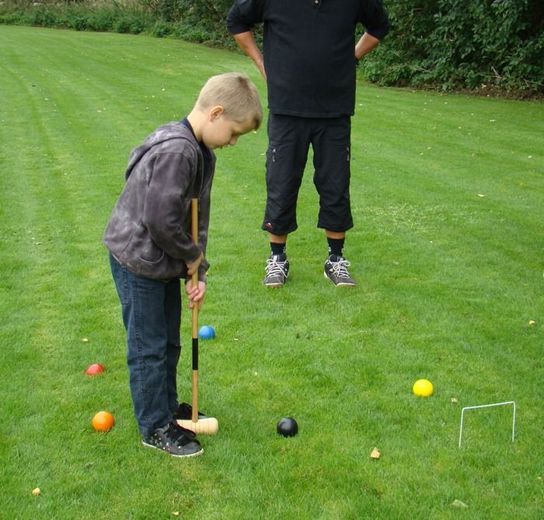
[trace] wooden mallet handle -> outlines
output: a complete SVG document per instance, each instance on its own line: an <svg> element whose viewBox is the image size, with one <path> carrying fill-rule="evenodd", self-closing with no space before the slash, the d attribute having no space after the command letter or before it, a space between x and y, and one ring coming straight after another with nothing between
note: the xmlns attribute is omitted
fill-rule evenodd
<svg viewBox="0 0 544 520"><path fill-rule="evenodd" d="M181 426L192 431L196 434L201 434L212 435L216 434L219 428L218 420L213 417L207 417L203 419L198 419L198 321L199 305L195 303L192 308L192 361L193 367L192 376L192 415L191 420L178 420L177 423ZM191 213L192 221L191 228L193 242L198 246L198 198L193 198L191 202ZM198 286L199 281L198 270L192 276L192 285Z"/></svg>
<svg viewBox="0 0 544 520"><path fill-rule="evenodd" d="M194 303L192 309L192 423L198 423L198 309L198 304ZM192 220L192 238L195 245L198 245L198 198L193 198L191 202ZM198 286L198 269L192 274L192 283L194 287Z"/></svg>

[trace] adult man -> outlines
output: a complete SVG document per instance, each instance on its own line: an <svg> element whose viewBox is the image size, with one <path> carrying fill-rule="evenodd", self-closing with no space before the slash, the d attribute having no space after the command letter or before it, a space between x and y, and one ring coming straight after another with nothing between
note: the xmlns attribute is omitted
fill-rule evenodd
<svg viewBox="0 0 544 520"><path fill-rule="evenodd" d="M355 96L356 62L376 47L389 30L388 18L380 0L236 0L228 13L227 26L239 46L253 61L267 82L269 116L268 129L269 143L266 166L267 201L262 228L269 233L271 254L267 261L265 285L272 287L283 286L289 273L289 264L285 250L288 235L297 229L296 205L310 143L314 153L314 183L321 199L317 226L325 230L330 253L325 263L324 273L335 285L354 286L355 282L348 272L349 263L343 256L345 234L353 225L349 198L351 117L354 112ZM253 27L261 22L264 26L263 54L253 38ZM363 23L366 31L355 45L355 34L358 23Z"/></svg>

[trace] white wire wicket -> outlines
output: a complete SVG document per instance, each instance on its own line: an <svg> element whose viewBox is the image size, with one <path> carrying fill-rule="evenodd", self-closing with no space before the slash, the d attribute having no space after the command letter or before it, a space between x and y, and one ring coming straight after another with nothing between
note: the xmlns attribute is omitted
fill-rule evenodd
<svg viewBox="0 0 544 520"><path fill-rule="evenodd" d="M496 403L481 405L473 406L469 406L462 408L461 415L459 437L458 447L460 448L462 444L462 439L464 427L464 417L465 411L478 409L495 407L502 406L512 405L513 412L512 417L512 442L514 442L515 436L516 410L516 405L515 401L509 401L505 402Z"/></svg>

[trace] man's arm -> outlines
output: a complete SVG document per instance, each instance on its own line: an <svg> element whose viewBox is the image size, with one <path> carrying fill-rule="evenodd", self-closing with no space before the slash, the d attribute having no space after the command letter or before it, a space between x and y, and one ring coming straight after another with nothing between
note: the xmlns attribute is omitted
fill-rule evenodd
<svg viewBox="0 0 544 520"><path fill-rule="evenodd" d="M355 56L357 60L359 60L378 46L380 42L380 40L366 32L365 32L357 43L355 47Z"/></svg>
<svg viewBox="0 0 544 520"><path fill-rule="evenodd" d="M361 4L362 10L360 14L359 20L365 28L365 32L355 46L355 58L359 60L376 48L382 39L386 36L390 29L388 15L383 5L382 0L369 0Z"/></svg>
<svg viewBox="0 0 544 520"><path fill-rule="evenodd" d="M262 23L263 21L265 2L264 0L235 0L227 16L227 28L242 51L249 57L250 57L265 80L266 76L262 54L255 41L252 30L254 25Z"/></svg>
<svg viewBox="0 0 544 520"><path fill-rule="evenodd" d="M264 66L263 58L262 54L255 41L253 35L254 34L250 31L239 33L233 35L234 39L242 51L249 57L250 57L265 80L266 80L266 74Z"/></svg>

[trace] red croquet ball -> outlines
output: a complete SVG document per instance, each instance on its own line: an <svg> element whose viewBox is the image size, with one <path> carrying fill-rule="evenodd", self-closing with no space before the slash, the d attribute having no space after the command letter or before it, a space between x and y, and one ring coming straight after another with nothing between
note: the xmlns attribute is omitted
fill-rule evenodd
<svg viewBox="0 0 544 520"><path fill-rule="evenodd" d="M105 366L99 363L94 363L96 364L92 364L86 369L85 373L88 375L92 376L97 375L103 373L105 370Z"/></svg>

